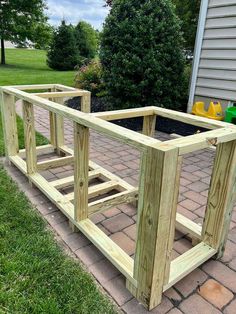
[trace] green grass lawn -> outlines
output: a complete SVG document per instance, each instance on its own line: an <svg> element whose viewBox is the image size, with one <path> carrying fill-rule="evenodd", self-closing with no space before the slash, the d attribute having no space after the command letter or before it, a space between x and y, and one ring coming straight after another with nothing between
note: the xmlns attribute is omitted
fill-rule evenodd
<svg viewBox="0 0 236 314"><path fill-rule="evenodd" d="M58 314L85 314L116 313L112 303L101 293L92 279L81 267L78 263L66 256L62 249L56 243L52 233L46 229L46 224L29 202L24 195L11 180L1 166L0 169L0 253L0 313L13 314L39 314L43 313Z"/></svg>
<svg viewBox="0 0 236 314"><path fill-rule="evenodd" d="M41 50L15 49L6 49L6 59L7 65L3 66L0 65L0 86L7 85L42 84L57 83L72 86L74 85L74 81L75 71L56 71L49 68L46 64L46 52Z"/></svg>
<svg viewBox="0 0 236 314"><path fill-rule="evenodd" d="M0 293L0 314L39 314L43 313L56 314L85 314L116 313L116 309L106 296L101 293L90 275L74 260L66 255L63 250L57 243L52 232L47 228L47 224L29 202L25 196L8 176L0 162ZM58 72L50 70L45 64L45 52L41 51L7 49L7 62L11 65L0 67L0 85L35 84L40 83L59 83L69 85L73 85L74 72ZM23 121L18 116L17 120L20 149L24 147L23 128ZM4 156L4 146L1 116L0 117L0 156ZM36 133L37 146L49 143L42 135Z"/></svg>

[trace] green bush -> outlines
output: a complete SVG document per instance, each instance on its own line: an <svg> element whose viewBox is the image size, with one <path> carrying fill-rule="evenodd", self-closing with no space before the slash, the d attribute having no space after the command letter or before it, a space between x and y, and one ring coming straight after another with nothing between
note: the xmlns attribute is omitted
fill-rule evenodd
<svg viewBox="0 0 236 314"><path fill-rule="evenodd" d="M97 60L93 60L87 65L85 65L80 68L79 69L76 75L75 79L77 88L88 90L92 93L93 96L101 96L103 95L104 85L102 81L102 72L101 63Z"/></svg>
<svg viewBox="0 0 236 314"><path fill-rule="evenodd" d="M91 59L95 57L97 53L98 44L98 40L97 33L90 24L84 21L80 21L75 28L75 32L76 44L77 50L80 57L86 59Z"/></svg>
<svg viewBox="0 0 236 314"><path fill-rule="evenodd" d="M47 56L47 63L50 68L57 70L73 70L76 65L78 61L78 56L74 34L74 28L70 25L66 25L65 21L62 21L61 25L54 31L53 38L48 51Z"/></svg>
<svg viewBox="0 0 236 314"><path fill-rule="evenodd" d="M182 47L183 41L180 29L180 22L174 12L174 8L170 0L132 0L128 1L124 0L114 0L110 13L106 20L101 38L101 49L100 53L104 74L103 76L110 100L114 108L124 108L140 106L157 105L177 109L181 109L181 97L183 85L184 65L184 60Z"/></svg>

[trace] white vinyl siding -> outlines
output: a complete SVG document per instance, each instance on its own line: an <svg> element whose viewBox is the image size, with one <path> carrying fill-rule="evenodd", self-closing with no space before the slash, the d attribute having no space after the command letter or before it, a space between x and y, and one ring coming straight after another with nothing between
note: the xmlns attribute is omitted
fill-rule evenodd
<svg viewBox="0 0 236 314"><path fill-rule="evenodd" d="M195 87L190 87L195 89L195 100L204 97L214 99L219 99L227 101L236 101L236 0L209 0L204 33L202 44L200 57L196 83Z"/></svg>

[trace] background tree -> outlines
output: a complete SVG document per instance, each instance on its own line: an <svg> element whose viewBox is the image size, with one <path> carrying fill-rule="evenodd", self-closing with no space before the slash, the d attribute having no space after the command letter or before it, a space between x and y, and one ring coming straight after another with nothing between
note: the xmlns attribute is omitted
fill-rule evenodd
<svg viewBox="0 0 236 314"><path fill-rule="evenodd" d="M47 57L47 65L53 69L60 70L72 70L76 66L78 59L76 44L74 34L74 29L72 25L66 25L65 21L62 21L61 25L54 31L53 38L48 50Z"/></svg>
<svg viewBox="0 0 236 314"><path fill-rule="evenodd" d="M115 108L120 108L153 105L157 105L176 109L181 107L181 98L184 67L184 60L182 52L182 39L180 29L180 22L174 12L174 8L170 0L128 0L116 0L113 3L110 13L107 18L104 27L101 40L101 61L103 66L104 76L104 80L110 100Z"/></svg>
<svg viewBox="0 0 236 314"><path fill-rule="evenodd" d="M90 24L84 21L80 21L75 28L75 32L76 44L78 51L79 55L83 58L91 59L95 57L97 53L98 44L98 40L97 33Z"/></svg>
<svg viewBox="0 0 236 314"><path fill-rule="evenodd" d="M185 42L185 49L193 51L194 49L196 33L200 8L201 0L172 0L176 8L176 13L182 22L181 25L181 29L182 29ZM113 0L106 0L106 6L112 6Z"/></svg>
<svg viewBox="0 0 236 314"><path fill-rule="evenodd" d="M200 5L201 4L201 0L172 0L176 7L176 13L181 20L182 21L181 25L181 29L182 29L185 42L185 48L192 51L194 50L195 40L198 21Z"/></svg>
<svg viewBox="0 0 236 314"><path fill-rule="evenodd" d="M28 40L35 42L42 36L42 32L35 31L39 26L43 30L47 25L47 18L45 14L46 5L44 0L4 0L0 2L0 28L1 50L1 64L5 64L5 50L4 41L7 40L12 41L16 43L21 43Z"/></svg>

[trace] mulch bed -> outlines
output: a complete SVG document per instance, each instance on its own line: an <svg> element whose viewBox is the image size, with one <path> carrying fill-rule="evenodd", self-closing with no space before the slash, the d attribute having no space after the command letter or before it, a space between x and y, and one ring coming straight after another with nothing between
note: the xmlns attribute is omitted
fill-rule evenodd
<svg viewBox="0 0 236 314"><path fill-rule="evenodd" d="M191 125L187 124L175 120L167 119L169 118L158 117L156 125L156 130L169 134L174 133L184 136L191 135L199 131L202 132L207 131L206 129ZM140 131L142 128L142 124L143 118L133 118L129 119L115 120L111 122L135 131ZM92 97L91 102L91 112L97 112L104 111L108 110L107 107L102 98ZM81 97L73 97L75 98L69 99L67 103L68 107L78 110L80 110L80 103Z"/></svg>

